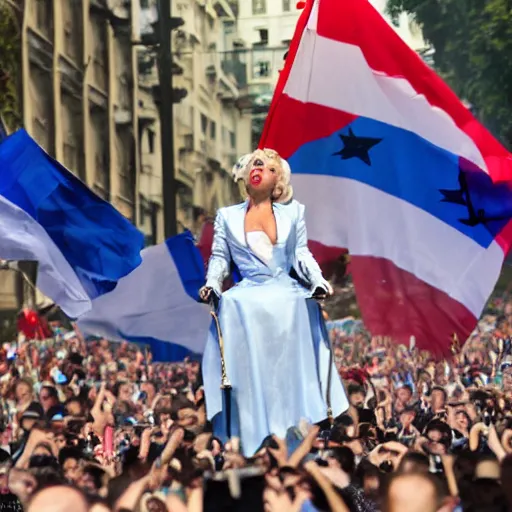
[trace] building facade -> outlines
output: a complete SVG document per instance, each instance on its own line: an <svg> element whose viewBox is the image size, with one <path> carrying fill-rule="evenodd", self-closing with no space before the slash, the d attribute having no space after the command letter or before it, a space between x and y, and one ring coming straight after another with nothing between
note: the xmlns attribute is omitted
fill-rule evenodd
<svg viewBox="0 0 512 512"><path fill-rule="evenodd" d="M130 220L135 220L137 207L135 190L137 172L136 147L136 108L133 91L135 65L131 44L131 19L130 3L123 0L107 3L102 0L25 0L22 36L22 90L23 124L43 148L83 180L99 195L110 202Z"/></svg>
<svg viewBox="0 0 512 512"><path fill-rule="evenodd" d="M231 178L231 169L239 155L250 150L250 116L244 115L238 107L240 85L235 76L223 63L223 54L229 46L229 32L236 29L236 3L225 0L174 0L172 4L172 16L183 20L183 25L172 32L173 66L175 73L173 77L174 115L174 140L175 180L177 187L177 214L179 230L188 229L197 233L205 216L213 215L217 208L234 203L240 198ZM139 83L138 98L139 112L139 125L141 140L141 185L147 180L150 184L141 188L141 223L147 222L151 213L148 204L161 204L161 177L162 173L160 155L155 153L160 146L160 133L158 109L152 90L159 80L155 50L151 46L137 45L137 52ZM155 30L152 24L158 17L155 0L140 2L141 40L150 39ZM142 189L151 191L151 197L146 196ZM181 97L185 90L187 96Z"/></svg>
<svg viewBox="0 0 512 512"><path fill-rule="evenodd" d="M296 0L239 0L239 10L238 31L245 54L245 61L247 65L247 102L246 107L252 114L252 143L255 147L258 143L279 74L284 64L284 59L295 30L300 11L296 9Z"/></svg>
<svg viewBox="0 0 512 512"><path fill-rule="evenodd" d="M78 176L99 195L110 202L145 233L148 244L161 242L164 236L161 149L158 103L154 100L159 83L155 45L146 44L143 36L154 21L151 17L156 11L156 0L25 0L22 34L21 64L23 125L45 150ZM186 98L175 106L175 175L177 182L179 226L193 229L198 211L212 213L216 208L236 200L229 172L239 152L248 151L250 144L250 122L241 115L237 106L238 88L236 78L224 72L217 46L223 43L225 27L236 25L236 12L228 0L177 0L172 2L173 15L183 17L185 25L173 33L174 59L182 74L175 78L175 86L188 90Z"/></svg>
<svg viewBox="0 0 512 512"><path fill-rule="evenodd" d="M237 2L225 0L176 0L172 3L173 15L182 18L185 23L173 36L174 61L184 72L175 78L175 87L187 89L188 95L175 107L176 153L176 178L179 184L178 199L178 221L184 227L195 228L202 212L211 215L220 207L239 201L238 189L232 181L231 170L240 155L250 151L250 116L243 114L238 105L240 90L243 86L237 79L235 69L225 65L225 56L234 49L231 35L237 31Z"/></svg>

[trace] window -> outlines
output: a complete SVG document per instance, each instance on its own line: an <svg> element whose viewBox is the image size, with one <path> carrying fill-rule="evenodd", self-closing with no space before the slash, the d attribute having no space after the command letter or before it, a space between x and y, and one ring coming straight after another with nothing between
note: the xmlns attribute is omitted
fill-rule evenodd
<svg viewBox="0 0 512 512"><path fill-rule="evenodd" d="M70 172L77 174L78 161L77 154L77 150L75 142L68 135L68 139L63 141L64 165Z"/></svg>
<svg viewBox="0 0 512 512"><path fill-rule="evenodd" d="M212 121L211 120L210 127L210 139L215 140L216 138L216 123Z"/></svg>
<svg viewBox="0 0 512 512"><path fill-rule="evenodd" d="M266 14L266 0L252 0L252 9L253 15L259 15Z"/></svg>
<svg viewBox="0 0 512 512"><path fill-rule="evenodd" d="M263 78L270 77L271 73L271 65L269 61L259 61L255 63L253 70L253 77L256 78Z"/></svg>
<svg viewBox="0 0 512 512"><path fill-rule="evenodd" d="M268 29L261 29L259 30L260 40L260 44L264 46L264 45L268 45L269 37L268 33Z"/></svg>
<svg viewBox="0 0 512 512"><path fill-rule="evenodd" d="M234 132L230 132L230 142L231 148L236 149L236 133Z"/></svg>
<svg viewBox="0 0 512 512"><path fill-rule="evenodd" d="M291 10L291 1L289 0L282 0L282 8L283 12L290 12Z"/></svg>
<svg viewBox="0 0 512 512"><path fill-rule="evenodd" d="M151 130L148 130L148 149L150 154L153 154L155 150L155 132Z"/></svg>
<svg viewBox="0 0 512 512"><path fill-rule="evenodd" d="M200 117L201 119L201 128L202 134L206 135L208 125L208 121L207 117L203 114L202 113Z"/></svg>

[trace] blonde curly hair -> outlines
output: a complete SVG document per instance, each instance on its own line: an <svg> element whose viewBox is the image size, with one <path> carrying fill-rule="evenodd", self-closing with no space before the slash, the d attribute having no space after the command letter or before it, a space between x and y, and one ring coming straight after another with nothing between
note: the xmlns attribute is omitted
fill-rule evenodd
<svg viewBox="0 0 512 512"><path fill-rule="evenodd" d="M278 179L272 195L272 200L281 203L287 203L293 198L293 189L290 183L291 177L291 169L287 161L281 157L275 150L264 148L266 149L259 149L250 154L242 156L235 165L232 170L233 177L235 182L242 182L243 186L241 190L243 194L247 195L247 184L249 177L250 170L255 159L258 157L275 162L278 175Z"/></svg>

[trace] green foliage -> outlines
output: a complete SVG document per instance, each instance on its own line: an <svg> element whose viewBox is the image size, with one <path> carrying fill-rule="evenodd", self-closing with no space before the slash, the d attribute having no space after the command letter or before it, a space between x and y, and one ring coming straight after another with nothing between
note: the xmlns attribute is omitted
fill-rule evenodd
<svg viewBox="0 0 512 512"><path fill-rule="evenodd" d="M0 114L5 121L8 127L12 130L18 128L21 124L19 89L19 85L21 78L21 33L16 15L11 6L3 0L0 0Z"/></svg>
<svg viewBox="0 0 512 512"><path fill-rule="evenodd" d="M435 48L434 60L436 69L460 97L466 99L476 107L479 117L508 147L512 147L512 3L508 0L389 0L387 8L390 15L395 18L402 12L408 12L422 28L425 39Z"/></svg>

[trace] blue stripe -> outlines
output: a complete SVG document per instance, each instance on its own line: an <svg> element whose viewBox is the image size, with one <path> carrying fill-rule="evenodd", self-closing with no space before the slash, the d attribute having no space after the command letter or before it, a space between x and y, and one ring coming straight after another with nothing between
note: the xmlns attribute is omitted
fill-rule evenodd
<svg viewBox="0 0 512 512"><path fill-rule="evenodd" d="M194 239L190 231L187 231L169 239L165 242L178 271L183 286L188 295L195 300L199 302L199 289L205 284L205 269L203 260L200 251L195 245Z"/></svg>
<svg viewBox="0 0 512 512"><path fill-rule="evenodd" d="M0 194L22 209L42 226L74 270L89 296L93 298L112 290L120 279L129 273L141 263L140 252L144 245L144 236L111 205L94 194L77 178L60 164L47 155L23 129L4 140L0 145Z"/></svg>
<svg viewBox="0 0 512 512"><path fill-rule="evenodd" d="M193 360L201 360L201 355L194 353L182 346L168 342L149 337L134 337L122 335L123 338L130 342L135 343L149 347L154 362L170 363L183 361L187 357Z"/></svg>
<svg viewBox="0 0 512 512"><path fill-rule="evenodd" d="M193 236L190 231L186 231L165 241L165 244L178 271L183 286L188 295L195 300L199 301L199 289L204 285L205 279L205 271L203 259L198 249L195 245ZM149 346L154 362L177 362L182 361L187 357L193 359L200 360L201 356L194 353L182 346L168 341L159 340L151 337L137 337L120 334L124 339L136 343Z"/></svg>
<svg viewBox="0 0 512 512"><path fill-rule="evenodd" d="M367 118L360 117L343 129L327 137L310 142L299 148L292 156L289 161L294 174L304 174L338 176L359 181L417 206L475 241L486 248L512 216L512 192L509 184L494 185L487 174L457 156L430 143L414 133ZM471 201L476 210L484 209L486 218L500 218L474 226L465 225L460 219L468 219L468 208L463 205L444 202L441 190L460 190L459 175L461 168L465 171L470 192ZM355 136L383 139L368 151L371 166L356 157L343 159L337 153L345 146L338 135L349 135L350 128ZM386 212L382 211L383 219L386 222Z"/></svg>

